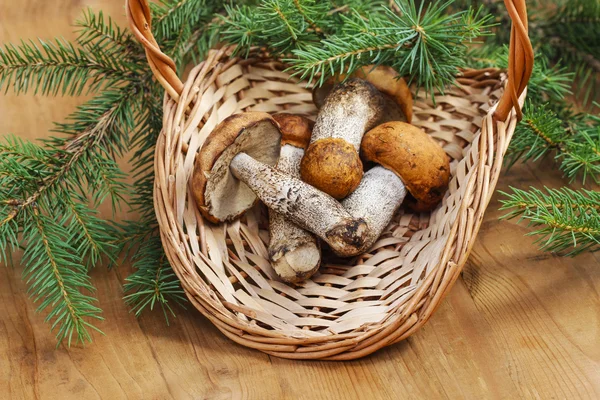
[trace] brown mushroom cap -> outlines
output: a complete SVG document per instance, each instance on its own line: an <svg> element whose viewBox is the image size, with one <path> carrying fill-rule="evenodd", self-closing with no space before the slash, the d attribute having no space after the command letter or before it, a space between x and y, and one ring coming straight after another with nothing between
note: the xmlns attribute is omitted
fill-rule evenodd
<svg viewBox="0 0 600 400"><path fill-rule="evenodd" d="M282 113L273 115L273 119L279 124L281 133L281 146L288 144L305 150L310 141L314 122L307 118L302 116L285 113Z"/></svg>
<svg viewBox="0 0 600 400"><path fill-rule="evenodd" d="M449 158L439 144L422 130L412 125L398 121L383 123L365 134L361 146L361 154L365 160L375 162L396 173L402 181L413 198L408 201L409 207L416 211L425 211L433 209L442 199L448 187L450 174Z"/></svg>
<svg viewBox="0 0 600 400"><path fill-rule="evenodd" d="M209 134L196 159L191 183L193 195L201 213L210 221L215 223L229 221L236 219L255 204L257 197L248 186L234 177L230 170L229 165L231 161L237 154L242 152L263 163L270 165L275 165L279 157L281 136L277 123L269 114L261 112L247 112L228 117L223 121Z"/></svg>
<svg viewBox="0 0 600 400"><path fill-rule="evenodd" d="M350 76L363 79L369 82L385 95L387 115L384 116L385 121L401 120L401 116L397 113L396 108L399 106L408 124L412 121L413 111L413 101L412 94L408 85L404 79L391 67L382 65L377 66L373 65L368 65L359 68L353 72ZM342 82L349 76L347 74L339 74L330 79L320 87L314 89L312 94L315 105L320 109L323 104L325 99L335 84Z"/></svg>
<svg viewBox="0 0 600 400"><path fill-rule="evenodd" d="M363 174L363 166L358 153L353 146L345 140L340 138L329 138L319 140L311 144L302 159L301 164L301 176L304 181L338 199L342 199L354 191L359 184Z"/></svg>

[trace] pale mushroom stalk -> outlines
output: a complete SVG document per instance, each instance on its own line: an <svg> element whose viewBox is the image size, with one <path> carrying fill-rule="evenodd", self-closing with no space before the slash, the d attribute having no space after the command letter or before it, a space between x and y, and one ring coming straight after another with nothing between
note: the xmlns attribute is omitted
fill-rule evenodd
<svg viewBox="0 0 600 400"><path fill-rule="evenodd" d="M194 197L202 215L212 222L228 222L238 218L256 203L258 197L271 209L282 214L298 225L316 234L329 244L334 252L341 256L352 256L360 253L364 246L364 240L368 233L368 228L364 220L354 218L333 198L298 179L278 171L273 167L279 158L281 147L281 135L278 124L270 115L260 112L248 112L234 115L224 120L207 138L197 157L191 184Z"/></svg>
<svg viewBox="0 0 600 400"><path fill-rule="evenodd" d="M333 251L340 256L348 257L362 253L365 239L369 234L369 228L362 218L354 218L344 209L342 205L330 196L296 178L283 173L270 166L257 161L244 153L239 153L231 160L230 169L233 175L248 186L268 208L282 214L298 225L316 234L329 244Z"/></svg>
<svg viewBox="0 0 600 400"><path fill-rule="evenodd" d="M321 262L321 254L319 242L315 235L290 221L284 215L273 210L269 210L269 227L270 239L268 252L272 267L275 271L284 281L294 283L307 279L316 272ZM282 136L282 145L279 159L276 166L278 170L296 178L300 178L300 164L306 145L310 139L313 122L301 116L282 113L272 116L279 123Z"/></svg>
<svg viewBox="0 0 600 400"><path fill-rule="evenodd" d="M369 234L366 239L365 246L366 250L371 247L391 221L396 211L402 203L406 195L406 187L400 178L393 172L381 166L376 166L365 173L361 182L355 191L342 201L342 205L353 217L364 219L369 227Z"/></svg>
<svg viewBox="0 0 600 400"><path fill-rule="evenodd" d="M351 79L343 84L338 85L330 92L318 114L312 134L310 144L306 151L301 164L301 176L305 182L327 193L337 199L342 199L355 190L359 184L363 174L363 167L358 153L363 135L368 130L375 126L382 116L384 111L384 97L372 84L361 79Z"/></svg>
<svg viewBox="0 0 600 400"><path fill-rule="evenodd" d="M411 124L413 111L412 112L413 101L411 92L405 80L391 67L382 65L368 65L356 69L349 77L363 79L370 83L380 91L384 95L385 103L385 109L383 119L378 122L380 123L405 120ZM319 110L322 107L326 98L336 83L342 82L349 76L345 74L332 76L323 86L314 89L313 94L313 101Z"/></svg>

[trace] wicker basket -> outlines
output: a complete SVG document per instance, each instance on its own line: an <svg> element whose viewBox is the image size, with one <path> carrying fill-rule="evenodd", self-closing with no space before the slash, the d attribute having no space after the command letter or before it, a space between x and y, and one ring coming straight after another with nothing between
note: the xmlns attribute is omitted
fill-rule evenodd
<svg viewBox="0 0 600 400"><path fill-rule="evenodd" d="M306 85L283 72L285 66L256 52L246 59L232 57L232 47L210 51L205 61L191 70L184 84L177 78L174 63L160 51L150 29L150 13L146 0L127 0L127 10L132 30L145 47L149 63L156 77L165 88L163 130L156 145L154 201L163 244L171 264L192 304L228 337L238 343L278 357L301 359L347 360L361 357L408 337L427 321L457 278L468 257L499 175L503 157L517 122L533 62L533 53L527 34L525 0L504 0L513 21L508 75L496 69L464 70L458 80L459 85L436 97L436 106L429 99L415 98L413 123L437 139L451 158L452 181L443 202L432 213L412 214L401 211L368 253L350 260L325 262L318 273L305 283L294 287L282 283L271 268L267 253L266 209L259 205L245 215L243 219L227 225L213 225L202 219L188 189L195 156L207 136L219 122L232 114L250 110L272 112L283 111L315 117L316 110Z"/></svg>

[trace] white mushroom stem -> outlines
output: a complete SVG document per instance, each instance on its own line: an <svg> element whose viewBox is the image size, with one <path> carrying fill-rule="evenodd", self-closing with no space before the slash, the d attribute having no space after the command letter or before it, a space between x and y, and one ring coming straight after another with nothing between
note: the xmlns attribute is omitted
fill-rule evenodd
<svg viewBox="0 0 600 400"><path fill-rule="evenodd" d="M367 223L369 230L365 244L365 249L369 249L379 237L383 231L389 224L398 208L406 196L406 190L405 186L399 177L393 172L381 166L376 166L365 173L361 182L355 191L342 201L342 205L353 217L364 219Z"/></svg>
<svg viewBox="0 0 600 400"><path fill-rule="evenodd" d="M230 167L232 174L247 185L263 202L269 208L280 213L301 227L314 233L328 243L334 252L343 257L349 257L360 254L364 247L364 242L369 233L369 229L363 219L353 217L343 208L341 204L330 196L296 178L292 177L256 160L244 153L239 153L231 160Z"/></svg>
<svg viewBox="0 0 600 400"><path fill-rule="evenodd" d="M320 251L317 239L313 234L293 223L282 214L273 210L269 210L269 222L270 240L268 252L273 268L282 279L288 282L296 282L306 279L318 269L321 260ZM305 150L289 144L284 144L281 149L280 158L276 167L280 171L296 178L300 178L300 162Z"/></svg>
<svg viewBox="0 0 600 400"><path fill-rule="evenodd" d="M341 138L352 144L358 152L362 138L365 132L373 128L382 117L384 110L383 106L384 100L383 95L369 83L358 79L354 79L334 88L326 99L318 114L311 136L311 144L319 140L329 138Z"/></svg>

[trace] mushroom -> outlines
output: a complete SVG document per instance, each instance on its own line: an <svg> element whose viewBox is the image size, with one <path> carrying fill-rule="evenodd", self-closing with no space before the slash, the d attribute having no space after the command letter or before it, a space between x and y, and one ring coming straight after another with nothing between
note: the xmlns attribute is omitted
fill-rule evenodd
<svg viewBox="0 0 600 400"><path fill-rule="evenodd" d="M389 223L408 192L411 196L407 199L409 207L416 211L427 211L435 207L442 199L448 187L450 172L448 156L437 142L420 129L412 125L398 121L381 124L365 134L361 146L361 154L365 160L379 164L366 172L358 188L341 203L355 218L364 218L370 229L370 234L366 241L365 248L371 247Z"/></svg>
<svg viewBox="0 0 600 400"><path fill-rule="evenodd" d="M363 134L376 125L383 115L384 107L383 95L371 84L361 79L351 79L344 83L336 86L327 97L317 117L310 143L301 162L301 177L305 182L330 195L337 199L342 199L352 192L360 183L363 173L362 163L358 152Z"/></svg>
<svg viewBox="0 0 600 400"><path fill-rule="evenodd" d="M230 221L239 217L260 198L268 208L280 213L291 221L321 237L340 256L354 256L362 251L365 239L369 233L367 225L363 219L353 217L333 198L298 179L276 170L273 166L279 158L281 136L277 122L268 114L261 112L248 112L231 116L225 120L210 133L197 157L191 184L193 194L200 211L208 220L216 223Z"/></svg>
<svg viewBox="0 0 600 400"><path fill-rule="evenodd" d="M383 119L380 123L397 120L405 120L409 123L412 122L412 117L413 113L412 109L413 103L412 95L406 82L392 67L381 65L368 65L356 69L350 76L352 78L360 78L366 80L384 94L386 112ZM313 101L319 110L322 106L325 99L333 87L335 83L343 82L347 78L347 74L341 74L333 77L322 86L313 90ZM399 114L398 106L399 106L403 116Z"/></svg>
<svg viewBox="0 0 600 400"><path fill-rule="evenodd" d="M308 278L317 271L321 261L320 247L317 238L312 234L290 221L283 214L269 209L269 222L270 240L268 252L271 263L275 271L284 281L292 283L301 281ZM304 117L290 114L277 114L272 117L278 122L282 136L280 158L275 167L280 171L296 178L300 178L300 163L305 149L309 143L313 125L312 121Z"/></svg>

